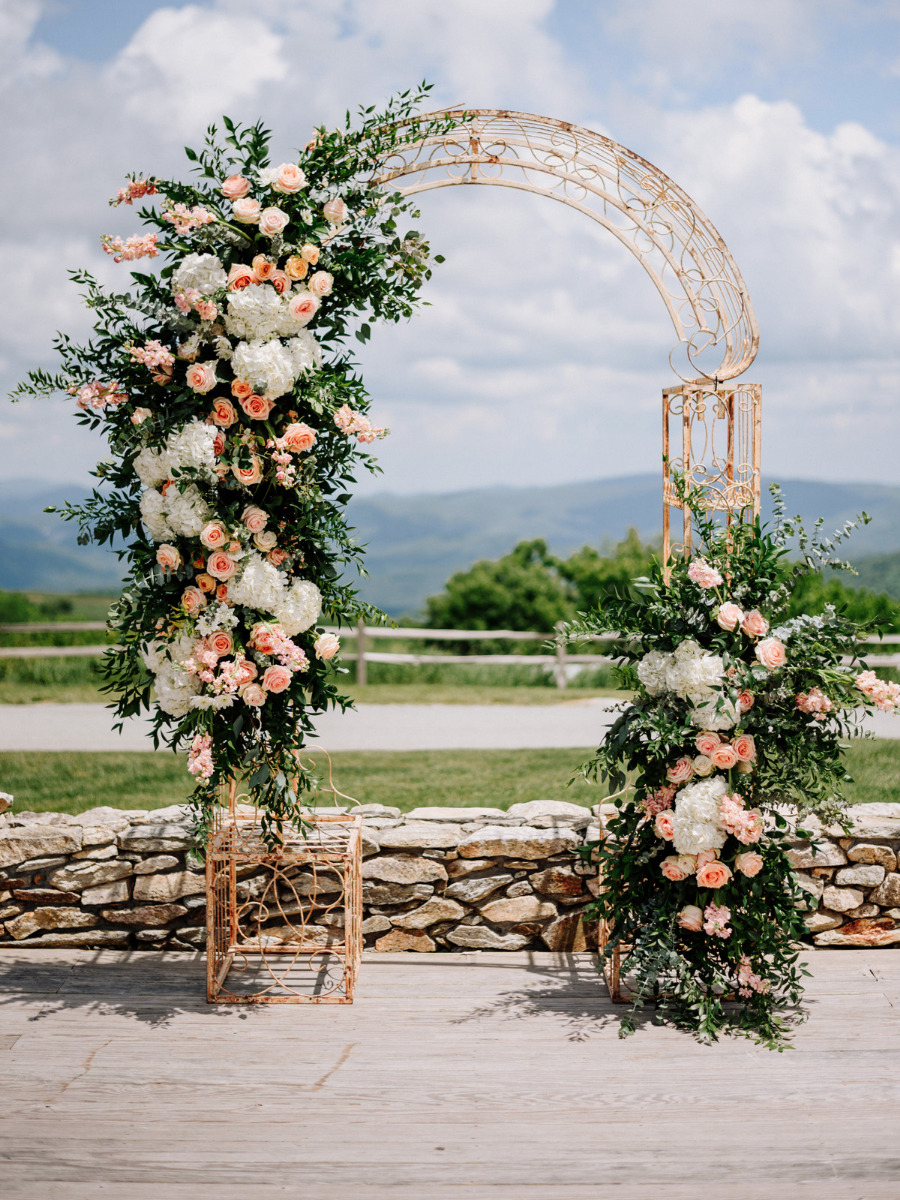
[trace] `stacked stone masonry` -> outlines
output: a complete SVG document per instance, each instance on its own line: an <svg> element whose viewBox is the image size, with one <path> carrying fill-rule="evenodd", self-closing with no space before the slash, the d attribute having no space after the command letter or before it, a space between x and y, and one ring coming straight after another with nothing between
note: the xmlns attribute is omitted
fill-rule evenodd
<svg viewBox="0 0 900 1200"><path fill-rule="evenodd" d="M598 890L596 867L584 864L572 851L602 834L605 805L591 810L558 800L514 805L507 811L491 808L420 808L404 816L393 806L363 806L363 929L367 948L383 951L529 950L581 950L596 944L596 929L586 922L583 910ZM182 805L148 812L103 807L75 816L7 812L0 816L0 945L43 948L197 949L205 944L205 879L201 863L191 852L190 815ZM900 804L872 804L850 809L851 835L838 828L819 829L816 853L807 842L794 842L790 858L810 899L807 921L814 944L835 947L900 945ZM243 876L251 884L252 865Z"/></svg>

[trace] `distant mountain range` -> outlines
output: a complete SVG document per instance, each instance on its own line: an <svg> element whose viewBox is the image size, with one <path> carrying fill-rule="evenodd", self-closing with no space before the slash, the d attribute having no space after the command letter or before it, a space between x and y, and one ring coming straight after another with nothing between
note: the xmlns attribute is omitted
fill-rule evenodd
<svg viewBox="0 0 900 1200"><path fill-rule="evenodd" d="M387 495L353 500L349 512L360 542L368 546L366 560L369 577L360 583L364 597L395 615L419 612L427 596L440 590L449 576L480 558L498 558L520 540L543 537L555 552L563 556L585 544L599 546L617 541L633 525L645 540L660 536L660 477L650 474L543 487L496 487L445 494ZM116 588L121 577L117 558L107 549L77 546L75 526L41 510L82 496L84 485L13 481L0 483L0 589L40 591L101 591ZM789 513L800 513L810 524L821 515L829 532L864 509L872 518L872 524L856 532L846 552L860 570L859 583L900 596L900 487L872 484L782 481Z"/></svg>

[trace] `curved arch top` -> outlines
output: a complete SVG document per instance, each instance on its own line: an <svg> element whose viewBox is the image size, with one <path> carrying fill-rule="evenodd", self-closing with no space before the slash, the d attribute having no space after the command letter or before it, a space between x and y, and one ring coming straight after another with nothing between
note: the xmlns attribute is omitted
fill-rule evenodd
<svg viewBox="0 0 900 1200"><path fill-rule="evenodd" d="M583 127L536 115L493 109L452 109L411 120L457 119L450 131L393 148L371 182L408 195L454 185L506 186L544 195L579 210L607 229L634 254L652 279L665 304L693 376L673 367L682 379L692 382L732 379L741 374L755 358L760 336L746 285L721 235L689 196L653 164L611 140ZM722 354L716 365L706 363L711 354Z"/></svg>

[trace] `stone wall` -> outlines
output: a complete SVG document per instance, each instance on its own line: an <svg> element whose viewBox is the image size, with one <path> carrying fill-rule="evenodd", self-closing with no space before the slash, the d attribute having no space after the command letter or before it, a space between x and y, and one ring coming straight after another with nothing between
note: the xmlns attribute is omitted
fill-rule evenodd
<svg viewBox="0 0 900 1200"><path fill-rule="evenodd" d="M596 869L584 866L570 851L601 834L604 805L590 810L563 801L516 804L507 811L488 808L421 808L403 816L396 807L364 805L363 926L367 947L383 951L582 949L593 943L594 931L585 925L581 911L597 890ZM204 871L190 857L189 815L182 805L149 812L99 807L77 816L9 812L0 816L0 946L160 949L196 949L205 943ZM814 943L826 946L878 946L900 944L900 804L858 806L851 810L852 837L837 829L823 831L818 855L805 843L796 842L791 854L801 882L811 896L808 922Z"/></svg>

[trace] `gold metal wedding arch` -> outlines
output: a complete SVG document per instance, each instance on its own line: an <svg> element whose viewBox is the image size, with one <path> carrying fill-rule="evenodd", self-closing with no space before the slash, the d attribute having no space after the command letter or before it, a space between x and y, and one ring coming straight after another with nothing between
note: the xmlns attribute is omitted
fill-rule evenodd
<svg viewBox="0 0 900 1200"><path fill-rule="evenodd" d="M586 214L626 246L653 280L675 329L677 341L669 360L682 383L663 391L663 504L664 552L690 552L690 515L677 500L672 474L683 475L689 488L702 490L708 507L730 514L743 510L759 513L760 385L731 383L754 361L760 339L747 287L723 238L693 200L659 169L634 152L589 129L547 117L495 109L453 110L427 115L453 120L450 130L393 147L371 182L375 186L408 195L450 186L510 187L548 197ZM670 542L670 510L682 510L683 534L679 544Z"/></svg>

